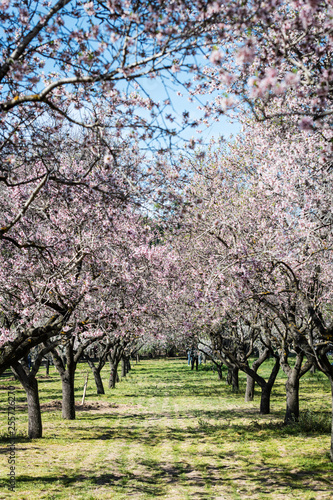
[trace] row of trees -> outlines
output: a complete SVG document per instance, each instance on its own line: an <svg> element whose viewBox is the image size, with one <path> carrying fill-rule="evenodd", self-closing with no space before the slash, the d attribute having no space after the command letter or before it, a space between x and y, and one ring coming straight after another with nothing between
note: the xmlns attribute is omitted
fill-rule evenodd
<svg viewBox="0 0 333 500"><path fill-rule="evenodd" d="M115 368L117 346L138 345L150 335L166 338L174 335L179 343L191 343L198 335L227 361L267 387L246 360L257 341L274 354L288 376L286 420L298 417L298 385L301 374L313 364L327 375L333 387L332 367L327 357L333 333L331 322L332 178L332 84L333 12L329 0L273 0L258 2L238 0L146 1L100 0L17 1L3 0L0 4L1 37L0 46L0 187L1 191L0 266L0 373L11 366L26 389L33 416L38 414L36 373L44 355L52 353L63 383L64 418L73 418L73 387L76 362L90 345L100 343L102 361L108 353ZM194 139L187 143L193 154L173 153L172 142L184 128L210 123L229 110L243 123L244 130L234 143L195 149ZM192 120L186 108L182 114L173 109L170 88L176 84L193 100L212 95L207 104L201 104L202 119ZM154 80L165 89L166 99L154 100L149 83ZM32 416L30 436L41 435L41 427ZM32 347L39 351L30 370L26 359ZM287 364L291 348L298 356L294 368ZM66 363L58 350L61 343L65 347ZM255 121L247 120L248 110Z"/></svg>
<svg viewBox="0 0 333 500"><path fill-rule="evenodd" d="M295 126L285 130L281 125L246 123L243 132L234 144L211 148L203 158L200 150L195 164L196 172L187 188L186 196L189 209L180 216L176 239L187 279L185 286L186 328L189 334L193 333L230 368L241 369L262 387L261 412L269 413L269 394L280 365L287 376L286 393L287 397L286 422L299 419L298 395L300 378L314 365L328 377L333 390L333 369L328 354L333 348L332 299L332 190L332 170L330 165L322 165L320 156L325 144L320 134L302 132ZM270 381L265 381L257 374L258 362L251 368L248 361L255 348L259 348L264 360L269 354L277 358ZM296 355L296 363L290 364L289 353ZM248 399L253 394L249 386Z"/></svg>

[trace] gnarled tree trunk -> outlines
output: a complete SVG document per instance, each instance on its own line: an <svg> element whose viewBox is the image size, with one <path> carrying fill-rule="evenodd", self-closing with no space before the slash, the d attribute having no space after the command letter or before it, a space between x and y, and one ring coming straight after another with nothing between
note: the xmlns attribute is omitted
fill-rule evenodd
<svg viewBox="0 0 333 500"><path fill-rule="evenodd" d="M35 377L30 381L29 385L25 388L27 397L28 415L28 434L29 438L42 438L42 422L40 405L39 396L38 383Z"/></svg>
<svg viewBox="0 0 333 500"><path fill-rule="evenodd" d="M62 418L71 420L75 419L75 388L74 383L77 364L85 349L98 340L102 339L104 335L100 336L102 337L88 339L83 343L79 344L78 348L74 351L74 338L72 337L66 342L65 353L64 357L55 349L51 350L54 364L60 375L62 383Z"/></svg>
<svg viewBox="0 0 333 500"><path fill-rule="evenodd" d="M96 368L93 361L92 360L88 358L87 360L88 364L91 369L92 370L95 382L97 394L105 394L105 392L103 382L101 376L101 371L105 363L105 361L101 360Z"/></svg>
<svg viewBox="0 0 333 500"><path fill-rule="evenodd" d="M246 402L253 401L254 396L255 380L250 374L247 374L247 379L245 395L245 400ZM267 347L253 363L252 366L252 370L256 373L259 368L263 363L269 356L270 355L270 351Z"/></svg>
<svg viewBox="0 0 333 500"><path fill-rule="evenodd" d="M287 351L281 359L281 365L284 372L287 376L287 380L285 385L286 389L286 410L284 422L286 424L299 421L299 383L300 379L311 367L313 363L310 359L302 366L304 355L302 351L296 352L296 360L293 367L290 366L288 362L288 353Z"/></svg>
<svg viewBox="0 0 333 500"><path fill-rule="evenodd" d="M276 356L276 361L273 368L269 378L267 382L264 378L257 374L257 372L250 368L247 362L239 365L240 369L248 375L255 380L256 383L260 386L261 390L260 413L263 414L270 414L270 401L271 391L279 371L280 365L280 358Z"/></svg>
<svg viewBox="0 0 333 500"><path fill-rule="evenodd" d="M299 382L298 373L292 372L287 381L285 385L286 389L286 406L285 421L284 419L285 424L292 422L297 422L299 419Z"/></svg>
<svg viewBox="0 0 333 500"><path fill-rule="evenodd" d="M127 373L127 360L126 356L122 356L121 362L122 360L121 371L121 375L122 377L126 377Z"/></svg>
<svg viewBox="0 0 333 500"><path fill-rule="evenodd" d="M122 355L123 350L122 346L118 345L116 345L110 353L108 357L110 366L109 388L115 388L116 382L119 382L118 371L117 373L119 363Z"/></svg>
<svg viewBox="0 0 333 500"><path fill-rule="evenodd" d="M270 404L271 392L280 368L280 359L277 357L272 371L268 381L261 385L261 393L260 410L260 414L270 414Z"/></svg>
<svg viewBox="0 0 333 500"><path fill-rule="evenodd" d="M60 354L54 348L52 351L52 355L55 366L61 378L62 386L62 418L70 420L74 420L76 415L75 412L75 391L74 384L76 365L77 363L74 356L74 351L73 346L74 340L72 337L66 344L65 356Z"/></svg>
<svg viewBox="0 0 333 500"><path fill-rule="evenodd" d="M62 381L62 418L71 420L75 419L75 398L74 377L74 373L68 373L66 369L66 373L61 377Z"/></svg>
<svg viewBox="0 0 333 500"><path fill-rule="evenodd" d="M36 379L37 371L30 372L28 364L23 360L20 362L16 362L12 367L13 372L21 383L26 393L28 414L28 434L29 438L42 438L42 423L40 403L39 398L38 383Z"/></svg>
<svg viewBox="0 0 333 500"><path fill-rule="evenodd" d="M236 366L234 366L231 370L231 378L232 392L237 393L239 392L239 368Z"/></svg>

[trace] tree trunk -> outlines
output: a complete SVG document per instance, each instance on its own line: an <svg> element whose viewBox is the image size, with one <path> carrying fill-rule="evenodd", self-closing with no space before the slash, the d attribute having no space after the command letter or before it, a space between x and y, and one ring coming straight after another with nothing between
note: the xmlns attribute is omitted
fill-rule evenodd
<svg viewBox="0 0 333 500"><path fill-rule="evenodd" d="M119 377L117 372L120 359L122 359L123 347L117 344L109 355L108 358L110 366L109 388L115 388L116 381L117 382L119 382Z"/></svg>
<svg viewBox="0 0 333 500"><path fill-rule="evenodd" d="M28 434L29 438L42 438L42 424L40 404L39 400L38 383L34 375L28 373L28 365L24 368L19 361L12 368L13 372L18 379L22 385L26 393L27 398L28 420Z"/></svg>
<svg viewBox="0 0 333 500"><path fill-rule="evenodd" d="M123 356L121 361L122 361L121 375L122 377L126 377L127 371L127 361L125 356Z"/></svg>
<svg viewBox="0 0 333 500"><path fill-rule="evenodd" d="M100 372L97 368L94 367L92 371L93 371L94 378L97 392L97 394L105 394L104 386L103 383Z"/></svg>
<svg viewBox="0 0 333 500"><path fill-rule="evenodd" d="M261 386L261 393L260 410L260 414L269 414L270 412L270 402L271 392L277 376L280 368L280 360L277 356L273 369L269 378L267 382Z"/></svg>
<svg viewBox="0 0 333 500"><path fill-rule="evenodd" d="M285 385L286 389L286 411L284 423L287 424L293 422L297 422L299 418L299 379L297 375L293 371L290 375Z"/></svg>
<svg viewBox="0 0 333 500"><path fill-rule="evenodd" d="M28 434L29 438L42 438L42 424L40 404L39 400L38 383L35 377L29 384L26 389L27 400L28 412Z"/></svg>
<svg viewBox="0 0 333 500"><path fill-rule="evenodd" d="M232 388L232 392L237 393L239 392L239 368L237 367L233 367L232 369L231 376Z"/></svg>
<svg viewBox="0 0 333 500"><path fill-rule="evenodd" d="M260 414L267 415L265 414L270 414L270 399L271 395L272 385L266 384L261 388L260 413Z"/></svg>
<svg viewBox="0 0 333 500"><path fill-rule="evenodd" d="M247 375L247 379L245 395L245 402L248 402L253 401L254 395L255 379L254 381L253 377L248 374Z"/></svg>
<svg viewBox="0 0 333 500"><path fill-rule="evenodd" d="M46 362L46 374L48 377L49 373L50 361L47 357Z"/></svg>
<svg viewBox="0 0 333 500"><path fill-rule="evenodd" d="M221 380L223 380L222 371L222 365L218 365L218 364L216 365L217 369L218 379Z"/></svg>
<svg viewBox="0 0 333 500"><path fill-rule="evenodd" d="M71 373L68 368L61 378L62 380L62 416L64 419L75 420L75 403L74 380L74 372Z"/></svg>
<svg viewBox="0 0 333 500"><path fill-rule="evenodd" d="M119 362L110 360L110 373L109 384L109 388L115 388L116 382L119 382L118 373L117 374L118 363Z"/></svg>
<svg viewBox="0 0 333 500"><path fill-rule="evenodd" d="M228 366L228 370L227 374L226 381L228 385L231 385L232 381L232 368Z"/></svg>
<svg viewBox="0 0 333 500"><path fill-rule="evenodd" d="M66 343L65 354L63 357L55 348L51 350L54 363L60 375L62 382L62 416L64 419L73 420L75 419L75 385L74 387L75 374L77 363L83 354L85 349L91 345L97 339L90 339L85 342L80 344L75 351L74 348L74 337L71 337L69 341Z"/></svg>
<svg viewBox="0 0 333 500"><path fill-rule="evenodd" d="M76 365L74 353L74 348L73 346L74 342L73 338L66 346L66 353L64 357L66 359L62 359L62 366L60 356L54 350L52 353L54 359L55 365L59 372L61 378L62 384L62 416L64 419L73 420L75 419L75 397L74 384Z"/></svg>
<svg viewBox="0 0 333 500"><path fill-rule="evenodd" d="M286 389L286 405L285 424L293 422L297 422L299 418L299 383L300 379L311 367L313 363L311 359L308 359L306 363L302 366L304 355L302 352L297 352L296 357L295 365L291 368L288 364L287 355L281 360L282 370L286 373L287 377L287 381L285 385Z"/></svg>
<svg viewBox="0 0 333 500"><path fill-rule="evenodd" d="M247 374L247 380L245 396L245 400L246 402L253 401L254 396L255 382L254 378L249 374ZM258 370L258 369L270 355L270 351L267 347L261 353L257 359L252 363L252 369L256 374Z"/></svg>
<svg viewBox="0 0 333 500"><path fill-rule="evenodd" d="M105 392L103 382L101 376L101 371L104 366L105 362L103 360L99 363L98 367L95 366L93 361L88 357L87 362L93 373L94 378L97 392L97 394L105 394Z"/></svg>

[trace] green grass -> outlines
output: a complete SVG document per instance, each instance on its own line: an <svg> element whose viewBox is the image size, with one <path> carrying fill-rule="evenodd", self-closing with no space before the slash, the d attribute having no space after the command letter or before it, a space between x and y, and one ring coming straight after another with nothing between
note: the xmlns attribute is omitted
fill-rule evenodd
<svg viewBox="0 0 333 500"><path fill-rule="evenodd" d="M0 377L1 425L0 499L106 499L110 500L173 499L207 500L212 499L300 499L305 500L332 499L332 479L333 465L329 460L328 452L330 444L329 428L331 401L329 383L321 373L308 374L301 380L300 405L302 414L300 424L286 427L282 425L285 405L284 390L285 378L281 372L272 393L271 415L263 416L258 415L259 389L253 402L244 403L245 377L240 377L241 389L239 394L233 394L224 381L219 381L210 364L200 366L199 372L189 370L186 360L150 360L135 364L128 376L104 396L96 397L92 373L89 377L86 404L95 407L78 410L75 422L61 420L61 410L56 403L60 396L60 384L58 376L52 366L49 378L45 378L43 369L39 378L41 402L44 406L43 417L44 438L37 440L28 440L25 394L8 372ZM7 386L16 385L16 424L18 432L16 442L16 493L8 491ZM80 364L76 379L76 399L80 403L87 366ZM106 388L108 374L105 368L104 379ZM263 376L270 365L262 369Z"/></svg>

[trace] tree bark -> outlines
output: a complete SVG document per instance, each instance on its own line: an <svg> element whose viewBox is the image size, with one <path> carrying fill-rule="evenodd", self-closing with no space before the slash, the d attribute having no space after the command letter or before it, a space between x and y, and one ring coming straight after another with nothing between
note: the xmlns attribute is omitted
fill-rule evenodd
<svg viewBox="0 0 333 500"><path fill-rule="evenodd" d="M66 342L65 355L63 356L54 349L51 351L55 366L59 373L62 381L62 418L71 420L75 419L75 389L74 387L75 373L78 361L83 354L85 349L86 349L97 340L103 339L104 334L98 338L89 339L79 345L75 352L74 347L74 338L72 337Z"/></svg>
<svg viewBox="0 0 333 500"><path fill-rule="evenodd" d="M254 397L254 393L255 381L251 375L247 374L247 378L245 396L245 402L248 402L253 401Z"/></svg>
<svg viewBox="0 0 333 500"><path fill-rule="evenodd" d="M109 388L115 389L116 382L119 382L118 374L117 372L119 360L113 360L115 361L110 360L110 371L109 384Z"/></svg>
<svg viewBox="0 0 333 500"><path fill-rule="evenodd" d="M110 367L109 388L115 388L116 381L117 382L119 382L118 371L117 373L118 367L118 365L122 357L123 349L123 347L119 344L118 344L114 346L114 348L110 352L108 356Z"/></svg>
<svg viewBox="0 0 333 500"><path fill-rule="evenodd" d="M231 378L232 392L237 393L239 392L239 368L235 366L231 370Z"/></svg>
<svg viewBox="0 0 333 500"><path fill-rule="evenodd" d="M104 386L103 383L100 372L96 367L95 369L94 367L93 372L96 388L97 394L105 394Z"/></svg>
<svg viewBox="0 0 333 500"><path fill-rule="evenodd" d="M232 386L232 392L238 393L239 391L239 369L238 367L233 365L229 365L228 367L227 380L226 378L227 384Z"/></svg>
<svg viewBox="0 0 333 500"><path fill-rule="evenodd" d="M247 362L239 364L239 368L245 373L255 380L256 383L261 387L261 392L260 413L265 414L270 413L270 399L271 391L275 381L280 368L280 358L276 356L276 361L273 368L269 378L267 382L264 378L259 375L249 366ZM232 374L231 369L230 367L228 372L231 383Z"/></svg>
<svg viewBox="0 0 333 500"><path fill-rule="evenodd" d="M100 362L97 367L95 366L93 361L88 357L87 360L88 364L91 369L93 373L97 394L105 394L105 392L103 382L101 376L101 371L105 363L105 361L100 361Z"/></svg>
<svg viewBox="0 0 333 500"><path fill-rule="evenodd" d="M216 364L218 377L219 380L223 380L222 369L222 367L223 365Z"/></svg>
<svg viewBox="0 0 333 500"><path fill-rule="evenodd" d="M27 398L28 420L28 434L29 438L42 438L42 422L40 405L39 398L38 383L36 379L36 373L29 373L29 369L27 363L24 368L21 363L17 362L12 368L13 371L25 390Z"/></svg>
<svg viewBox="0 0 333 500"><path fill-rule="evenodd" d="M74 339L70 339L66 346L66 355L61 355L54 349L51 351L55 366L61 378L62 384L62 416L64 419L73 420L75 419L75 396L74 385L75 373L77 361L75 360L73 347Z"/></svg>
<svg viewBox="0 0 333 500"><path fill-rule="evenodd" d="M272 387L267 384L265 384L261 389L260 411L260 414L267 415L265 414L270 414L270 401L271 391Z"/></svg>
<svg viewBox="0 0 333 500"><path fill-rule="evenodd" d="M254 395L255 381L253 377L248 373L247 376L247 381L245 395L245 400L246 402L253 401ZM268 348L264 349L260 356L253 362L252 366L252 370L256 373L259 368L263 363L269 356L270 355L270 351Z"/></svg>
<svg viewBox="0 0 333 500"><path fill-rule="evenodd" d="M227 374L226 381L228 385L231 385L232 381L232 369L229 365L228 367L228 371Z"/></svg>
<svg viewBox="0 0 333 500"><path fill-rule="evenodd" d="M286 424L299 421L299 379L296 377L291 377L286 383L286 410L284 423Z"/></svg>
<svg viewBox="0 0 333 500"><path fill-rule="evenodd" d="M273 369L267 382L264 383L261 387L260 414L270 414L270 404L271 392L280 368L280 360L277 356Z"/></svg>
<svg viewBox="0 0 333 500"><path fill-rule="evenodd" d="M123 378L126 377L127 373L127 361L125 356L123 356L121 360L122 363L121 368L121 375Z"/></svg>
<svg viewBox="0 0 333 500"><path fill-rule="evenodd" d="M62 416L64 419L73 420L75 419L75 401L74 378L74 373L68 373L68 369L62 377Z"/></svg>
<svg viewBox="0 0 333 500"><path fill-rule="evenodd" d="M289 366L288 361L288 352L284 355L281 361L281 365L284 372L287 376L287 381L285 385L286 389L286 410L284 422L286 424L299 421L299 384L300 378L312 367L312 361L309 360L302 366L304 355L302 351L296 352L296 360L293 367Z"/></svg>
<svg viewBox="0 0 333 500"><path fill-rule="evenodd" d="M195 356L192 356L191 359L191 370L195 369L194 368L195 362Z"/></svg>
<svg viewBox="0 0 333 500"><path fill-rule="evenodd" d="M29 438L42 438L42 424L40 404L39 398L38 383L35 377L29 384L26 390L28 410L28 434Z"/></svg>

